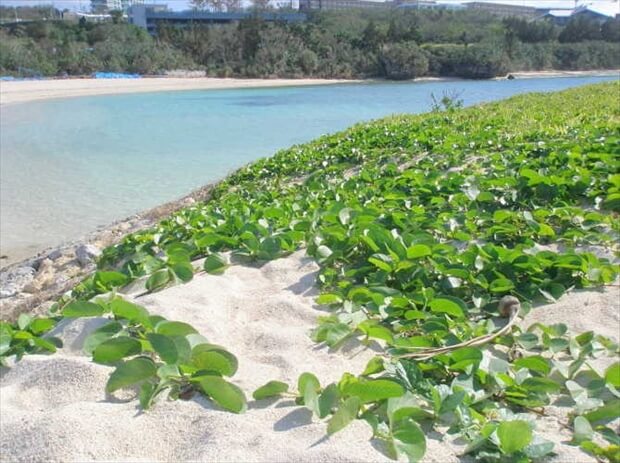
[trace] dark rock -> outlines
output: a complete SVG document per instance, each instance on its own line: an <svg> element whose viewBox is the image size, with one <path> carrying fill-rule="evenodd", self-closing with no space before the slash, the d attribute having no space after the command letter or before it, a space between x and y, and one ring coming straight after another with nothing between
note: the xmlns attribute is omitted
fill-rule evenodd
<svg viewBox="0 0 620 463"><path fill-rule="evenodd" d="M91 244L82 244L77 247L75 252L78 262L83 266L93 263L96 258L101 255L101 251L98 247Z"/></svg>

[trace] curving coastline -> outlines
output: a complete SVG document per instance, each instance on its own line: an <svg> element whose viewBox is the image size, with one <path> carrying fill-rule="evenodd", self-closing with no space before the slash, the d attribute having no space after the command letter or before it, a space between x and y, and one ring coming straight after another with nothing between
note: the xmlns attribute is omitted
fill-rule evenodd
<svg viewBox="0 0 620 463"><path fill-rule="evenodd" d="M356 80L324 79L249 79L201 77L197 78L185 77L146 77L138 79L100 79L88 78L5 81L0 83L0 105L5 105L52 99L87 96L170 91L197 90L213 90L299 86L340 84L360 81Z"/></svg>
<svg viewBox="0 0 620 463"><path fill-rule="evenodd" d="M303 78L299 79L253 79L194 77L145 77L140 79L104 79L82 78L6 81L0 82L0 105L7 105L52 99L69 98L85 96L110 95L172 91L197 90L212 90L301 86L329 85L379 81L375 79L356 80ZM610 70L564 71L559 70L537 71L515 71L507 75L517 79L538 78L602 76L620 76L620 69ZM450 77L427 77L415 79L416 82L464 80ZM504 80L508 76L495 78Z"/></svg>

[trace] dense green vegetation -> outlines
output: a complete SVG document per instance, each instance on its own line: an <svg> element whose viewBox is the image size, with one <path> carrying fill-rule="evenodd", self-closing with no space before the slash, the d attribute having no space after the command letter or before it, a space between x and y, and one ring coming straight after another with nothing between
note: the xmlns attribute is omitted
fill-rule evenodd
<svg viewBox="0 0 620 463"><path fill-rule="evenodd" d="M303 247L320 264L318 303L331 307L331 314L321 318L312 338L335 348L352 337L379 342L385 349L357 376L345 371L340 381L323 387L313 373L304 373L297 384L296 401L327 422L327 433L336 433L354 419L365 419L392 457L404 454L413 462L425 455L425 432L440 426L470 442L466 452L483 461L538 461L553 452L553 444L535 434L535 416L557 399L573 404L573 413L566 425L574 430L573 444L603 460L620 461L620 440L607 424L620 416L620 362L596 372L587 361L605 355L618 356L618 343L592 332L570 334L563 323L512 328L485 346L470 342L495 332L504 322L497 303L506 296L519 298L521 315L576 289L613 284L620 269L591 250L612 250L618 256L617 242L620 231L620 113L616 99L620 86L617 81L548 95L533 94L468 109L448 109L418 116L398 116L360 125L281 152L237 171L217 186L210 201L182 210L152 229L130 235L101 255L98 271L53 306L52 315L68 317L110 314L116 319L91 336L94 360L118 366L107 385L142 384L141 404L148 406L155 394L169 387L172 397L185 397L195 391L206 394L225 408L238 412L245 408L244 394L221 377L235 373L237 360L222 347L212 346L183 324L169 330L168 323L117 297L115 290L141 278L148 293L192 279L195 272L224 273L228 261L226 250L246 260L271 260ZM36 342L42 332L29 318L0 326L0 356L44 347ZM291 392L284 382L272 381L253 393L255 400ZM505 356L489 361L490 347ZM445 347L440 355L416 355ZM471 345L450 350L463 342Z"/></svg>
<svg viewBox="0 0 620 463"><path fill-rule="evenodd" d="M213 76L270 77L384 77L392 79L408 79L423 76L457 76L469 78L487 78L518 70L565 69L610 69L620 67L620 21L612 20L602 23L578 17L562 28L545 21L527 21L517 18L502 19L477 11L412 11L408 10L362 11L314 12L307 22L299 24L267 23L253 18L235 24L182 28L161 24L156 39L129 24L95 24L46 21L8 26L0 30L0 73L15 75L82 75L100 71L154 74L173 69L203 69Z"/></svg>

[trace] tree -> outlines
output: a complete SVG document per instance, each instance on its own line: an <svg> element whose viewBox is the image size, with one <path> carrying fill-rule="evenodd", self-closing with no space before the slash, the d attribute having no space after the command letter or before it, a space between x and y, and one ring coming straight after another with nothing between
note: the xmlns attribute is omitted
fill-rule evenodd
<svg viewBox="0 0 620 463"><path fill-rule="evenodd" d="M208 9L218 12L229 11L233 11L241 9L242 1L240 0L191 0L190 5L195 9L201 10Z"/></svg>
<svg viewBox="0 0 620 463"><path fill-rule="evenodd" d="M270 0L251 0L250 2L253 8L260 11L266 10L270 8Z"/></svg>
<svg viewBox="0 0 620 463"><path fill-rule="evenodd" d="M378 50L385 40L385 37L381 30L378 27L373 19L371 19L362 33L362 36L360 42L361 48L368 50L374 51Z"/></svg>
<svg viewBox="0 0 620 463"><path fill-rule="evenodd" d="M603 40L610 42L620 42L620 17L615 17L617 18L610 19L604 22L601 28L601 32Z"/></svg>
<svg viewBox="0 0 620 463"><path fill-rule="evenodd" d="M587 40L601 40L601 26L599 22L582 14L578 14L571 18L558 37L559 41L563 43L570 43L579 42Z"/></svg>
<svg viewBox="0 0 620 463"><path fill-rule="evenodd" d="M391 44L383 46L379 58L382 64L385 75L388 79L400 80L411 79L427 74L429 62L423 50L419 48L415 42L402 42L404 43Z"/></svg>
<svg viewBox="0 0 620 463"><path fill-rule="evenodd" d="M123 20L123 12L120 10L113 10L108 14L110 14L113 24L119 24L124 21Z"/></svg>

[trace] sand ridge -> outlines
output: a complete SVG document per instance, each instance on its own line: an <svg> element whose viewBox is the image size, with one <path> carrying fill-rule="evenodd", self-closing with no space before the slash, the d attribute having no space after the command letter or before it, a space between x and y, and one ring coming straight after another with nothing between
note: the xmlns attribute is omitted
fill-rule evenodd
<svg viewBox="0 0 620 463"><path fill-rule="evenodd" d="M364 421L357 421L330 438L326 438L326 425L289 399L256 401L251 398L252 391L269 380L281 380L295 387L298 376L306 370L315 373L323 386L339 379L344 372L360 373L378 346L365 347L353 340L337 352L316 344L307 335L316 325L316 317L327 313L313 302L318 291L314 284L318 269L314 261L301 252L258 266L233 265L221 276L198 274L190 283L136 299L152 313L190 323L212 342L225 346L239 358L239 370L232 380L248 395L249 409L243 416L224 412L202 398L172 402L163 397L148 412L141 412L133 395L106 397L104 387L112 367L94 364L81 351L85 335L106 321L96 318L63 321L54 333L65 340L65 348L51 356L28 356L10 369L2 371L0 379L0 460L8 462L23 461L190 461L265 462L270 461L355 462L388 461L380 451L381 442L373 439L370 427ZM603 335L615 336L620 322L620 294L618 288L606 288L600 291L582 291L569 294L557 303L535 309L520 323L524 328L537 321L548 323L563 322L580 331L592 329ZM573 436L560 425L569 410L559 408L538 422L538 431L556 443L557 462L585 462L596 461L566 444ZM457 455L464 447L433 431L427 435L428 449L424 461L441 463L471 460ZM138 294L142 288L134 287L128 290L128 299ZM606 358L597 360L602 368L614 360Z"/></svg>

